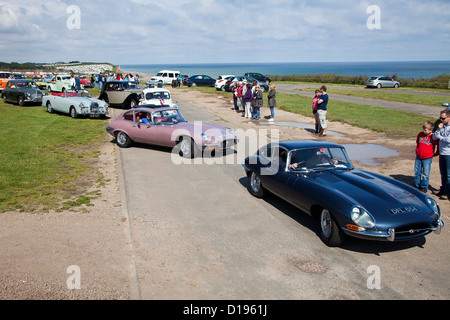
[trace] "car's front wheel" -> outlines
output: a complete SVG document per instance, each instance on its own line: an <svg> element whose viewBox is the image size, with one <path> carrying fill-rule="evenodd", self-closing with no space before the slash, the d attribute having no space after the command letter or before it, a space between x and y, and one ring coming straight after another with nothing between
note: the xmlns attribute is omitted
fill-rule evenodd
<svg viewBox="0 0 450 320"><path fill-rule="evenodd" d="M75 107L72 106L70 109L70 116L75 119L75 117L76 119L78 115L76 110Z"/></svg>
<svg viewBox="0 0 450 320"><path fill-rule="evenodd" d="M19 106L23 106L25 105L24 98L21 96L19 96L17 102Z"/></svg>
<svg viewBox="0 0 450 320"><path fill-rule="evenodd" d="M183 137L179 143L179 152L180 156L187 158L194 158L196 151L196 147L194 142L191 138L187 137Z"/></svg>
<svg viewBox="0 0 450 320"><path fill-rule="evenodd" d="M329 211L329 210L324 208L321 212L319 217L320 229L320 237L323 242L328 246L333 247L339 246L343 243L344 239L344 235L342 231Z"/></svg>
<svg viewBox="0 0 450 320"><path fill-rule="evenodd" d="M264 189L261 183L260 178L255 172L251 172L249 178L249 190L252 195L259 198L263 198L264 194Z"/></svg>
<svg viewBox="0 0 450 320"><path fill-rule="evenodd" d="M49 113L53 113L53 109L52 108L51 103L49 100L46 105L47 109L48 114Z"/></svg>
<svg viewBox="0 0 450 320"><path fill-rule="evenodd" d="M126 148L130 146L131 142L131 140L127 134L123 132L117 132L116 135L116 142L118 146L122 148Z"/></svg>

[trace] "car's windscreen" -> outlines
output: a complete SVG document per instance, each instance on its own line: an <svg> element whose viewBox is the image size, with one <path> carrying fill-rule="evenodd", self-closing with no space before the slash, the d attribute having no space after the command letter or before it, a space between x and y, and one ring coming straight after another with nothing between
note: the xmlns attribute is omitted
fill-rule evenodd
<svg viewBox="0 0 450 320"><path fill-rule="evenodd" d="M184 118L178 110L165 110L163 111L158 111L153 113L152 115L154 124L172 124L182 122L186 122L185 118Z"/></svg>
<svg viewBox="0 0 450 320"><path fill-rule="evenodd" d="M148 92L147 94L146 92L145 98L146 100L157 99L161 98L164 99L170 99L170 94L167 92Z"/></svg>
<svg viewBox="0 0 450 320"><path fill-rule="evenodd" d="M317 148L307 148L294 150L290 152L289 159L289 168L293 171L318 170L341 169L354 169L348 157L344 148L336 147L319 147Z"/></svg>

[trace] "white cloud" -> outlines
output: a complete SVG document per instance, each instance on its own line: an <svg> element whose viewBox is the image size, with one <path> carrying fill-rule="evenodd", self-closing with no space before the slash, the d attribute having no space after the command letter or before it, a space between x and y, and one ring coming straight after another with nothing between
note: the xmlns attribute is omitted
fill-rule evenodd
<svg viewBox="0 0 450 320"><path fill-rule="evenodd" d="M0 47L4 61L59 61L63 60L106 61L114 63L170 63L229 62L252 61L256 62L285 61L341 61L439 59L448 60L450 25L450 2L435 0L423 2L418 0L376 1L381 10L381 30L369 30L366 25L368 15L365 9L374 2L352 0L343 3L329 0L307 1L285 0L276 1L196 0L134 0L110 1L56 0L52 1L26 0L0 1ZM69 30L66 25L69 15L65 10L71 5L79 6L81 15L81 30Z"/></svg>

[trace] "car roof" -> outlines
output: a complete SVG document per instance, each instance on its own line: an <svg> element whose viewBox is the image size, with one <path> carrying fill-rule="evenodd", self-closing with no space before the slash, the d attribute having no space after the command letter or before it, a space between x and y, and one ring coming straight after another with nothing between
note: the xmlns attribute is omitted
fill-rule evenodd
<svg viewBox="0 0 450 320"><path fill-rule="evenodd" d="M344 146L334 143L325 141L313 140L289 140L285 141L281 141L274 143L272 143L272 145L276 144L288 150L288 151L301 148L309 148L330 147L342 147Z"/></svg>
<svg viewBox="0 0 450 320"><path fill-rule="evenodd" d="M7 82L34 82L34 80L30 79L12 79Z"/></svg>

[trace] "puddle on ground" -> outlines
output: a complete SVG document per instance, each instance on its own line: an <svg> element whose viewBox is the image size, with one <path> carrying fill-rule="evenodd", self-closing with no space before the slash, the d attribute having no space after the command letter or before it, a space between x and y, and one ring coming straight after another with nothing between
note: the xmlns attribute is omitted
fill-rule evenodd
<svg viewBox="0 0 450 320"><path fill-rule="evenodd" d="M369 165L378 165L381 163L374 159L386 158L400 155L397 151L380 145L374 144L342 144L346 149L349 156L350 160L357 161L362 164ZM260 125L267 125L288 126L297 128L301 128L313 132L314 130L314 125L310 124L294 122L275 122L256 121L255 124ZM328 130L327 135L339 136L342 137L346 135Z"/></svg>
<svg viewBox="0 0 450 320"><path fill-rule="evenodd" d="M377 165L381 163L374 159L386 158L400 155L397 151L380 145L374 144L343 144L347 151L349 157L351 161L357 161L362 164L369 165Z"/></svg>

